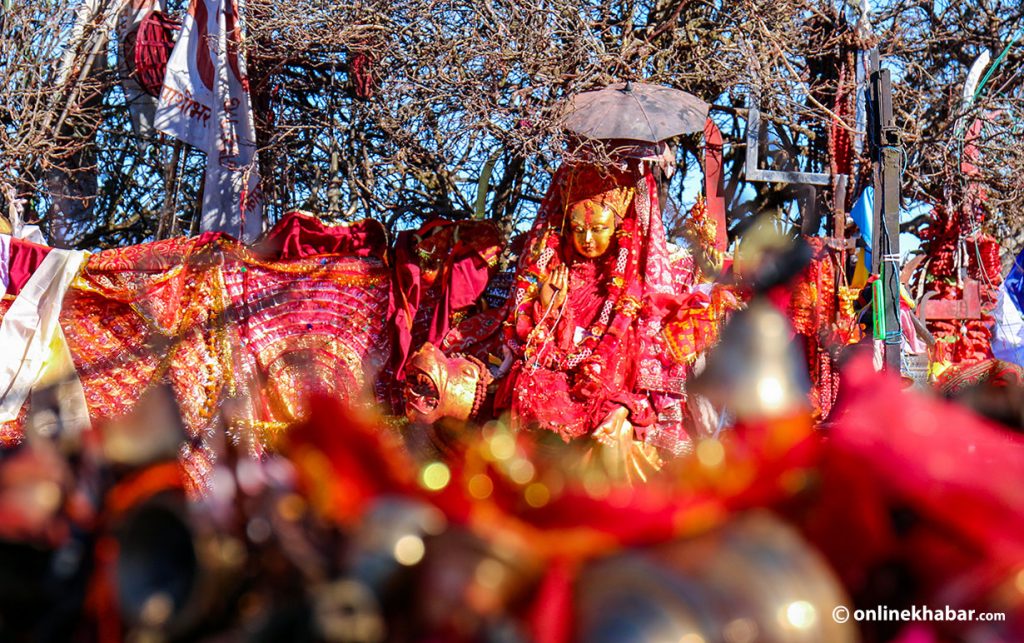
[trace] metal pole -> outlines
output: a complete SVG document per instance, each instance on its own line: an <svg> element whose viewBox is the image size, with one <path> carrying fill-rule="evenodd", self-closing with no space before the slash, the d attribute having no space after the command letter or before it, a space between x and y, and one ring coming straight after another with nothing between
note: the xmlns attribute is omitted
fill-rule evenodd
<svg viewBox="0 0 1024 643"><path fill-rule="evenodd" d="M873 302L876 323L881 325L875 336L883 339L885 352L885 370L900 372L902 335L899 319L900 295L899 266L900 259L899 236L900 182L902 157L896 128L893 120L891 79L889 70L880 69L877 50L871 53L871 130L870 134L874 163L875 196L872 271L879 275L882 288L874 290L877 296Z"/></svg>

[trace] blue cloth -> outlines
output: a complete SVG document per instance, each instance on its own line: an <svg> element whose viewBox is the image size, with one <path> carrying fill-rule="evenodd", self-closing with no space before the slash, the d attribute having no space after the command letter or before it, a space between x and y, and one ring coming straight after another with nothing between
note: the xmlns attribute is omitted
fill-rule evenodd
<svg viewBox="0 0 1024 643"><path fill-rule="evenodd" d="M995 357L1024 366L1024 250L1017 257L1014 265L1000 287L994 315L995 321L991 346Z"/></svg>
<svg viewBox="0 0 1024 643"><path fill-rule="evenodd" d="M874 187L869 185L862 192L852 207L851 212L851 217L861 231L861 235L865 242L866 246L866 262L869 267L871 266L871 254L873 238Z"/></svg>
<svg viewBox="0 0 1024 643"><path fill-rule="evenodd" d="M1018 310L1024 313L1024 250L1016 257L1014 265L1006 277L1003 284L1008 295L1015 305Z"/></svg>

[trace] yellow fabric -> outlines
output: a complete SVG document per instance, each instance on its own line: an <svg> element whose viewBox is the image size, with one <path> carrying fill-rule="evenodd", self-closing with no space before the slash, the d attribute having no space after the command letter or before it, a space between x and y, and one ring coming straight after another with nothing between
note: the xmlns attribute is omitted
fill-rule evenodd
<svg viewBox="0 0 1024 643"><path fill-rule="evenodd" d="M862 290L866 286L869 276L869 271L866 264L866 258L864 248L857 249L857 257L855 269L850 287L858 291Z"/></svg>
<svg viewBox="0 0 1024 643"><path fill-rule="evenodd" d="M59 325L49 346L47 355L35 386L35 390L51 387L55 387L59 414L48 416L52 424L59 423L62 431L76 434L87 430L91 425L88 406L81 381L77 373L69 347L63 332ZM34 425L35 431L44 429L38 417ZM32 408L37 408L34 399ZM56 434L55 430L48 433Z"/></svg>

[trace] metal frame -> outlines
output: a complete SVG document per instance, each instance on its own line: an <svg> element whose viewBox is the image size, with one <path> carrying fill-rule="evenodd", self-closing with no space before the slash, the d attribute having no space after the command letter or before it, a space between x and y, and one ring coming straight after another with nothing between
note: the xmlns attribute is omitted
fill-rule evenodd
<svg viewBox="0 0 1024 643"><path fill-rule="evenodd" d="M767 124L761 121L758 99L752 93L748 98L748 110L746 144L747 142L745 169L747 180L757 182L774 182L823 186L829 186L832 182L832 174L760 169L759 165L761 145L767 140Z"/></svg>

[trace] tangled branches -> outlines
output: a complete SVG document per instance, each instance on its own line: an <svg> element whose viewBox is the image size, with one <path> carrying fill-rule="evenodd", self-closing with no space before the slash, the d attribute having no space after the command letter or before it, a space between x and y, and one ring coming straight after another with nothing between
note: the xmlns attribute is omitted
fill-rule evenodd
<svg viewBox="0 0 1024 643"><path fill-rule="evenodd" d="M1024 11L1011 0L987 0L965 7L890 0L871 19L873 35L857 27L858 12L845 2L818 0L643 0L639 1L379 0L339 3L326 0L248 0L246 46L269 215L273 218L292 206L315 210L334 220L373 216L394 230L434 217L484 216L502 221L510 232L531 216L566 142L557 121L559 103L570 94L619 80L644 80L684 89L711 101L725 137L726 196L733 221L793 197L778 185L746 183L743 168L747 95L758 94L764 114L787 127L791 169L829 171L829 133L844 129L854 141L862 133L854 115L835 111L842 65L852 50L877 43L896 80L894 100L907 158L903 192L912 200L942 204L958 178L963 122L982 115L989 123L978 141L991 216L1000 239L1009 240L1022 228L1024 153L1019 145L1022 55L1013 47L973 103L966 107L959 96L968 67L984 47L998 55ZM72 3L57 2L5 10L0 41L0 84L11 98L2 103L1 178L28 202L27 217L69 229L68 241L90 247L116 245L192 229L203 156L158 138L138 147L112 73L114 46L75 94L58 91L59 52L71 42ZM670 185L671 196L683 206L694 198L700 140L684 137L678 144L682 170ZM96 178L78 183L78 210L54 192L53 171ZM54 128L67 104L70 122L58 137ZM51 33L30 28L41 23L62 25ZM161 212L173 217L173 225L161 225Z"/></svg>

